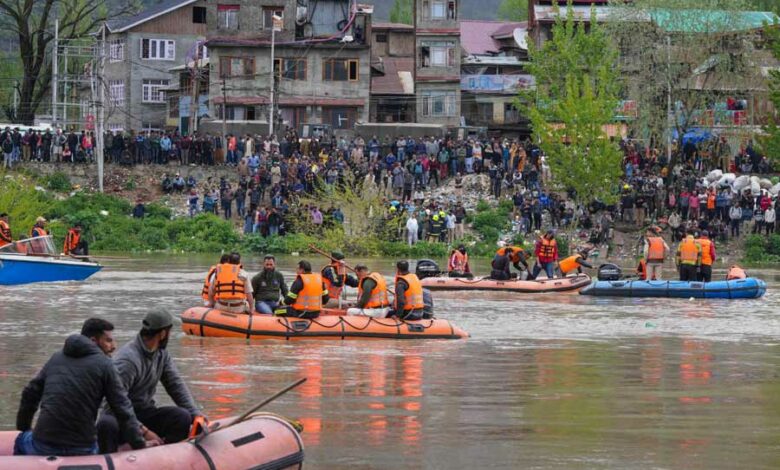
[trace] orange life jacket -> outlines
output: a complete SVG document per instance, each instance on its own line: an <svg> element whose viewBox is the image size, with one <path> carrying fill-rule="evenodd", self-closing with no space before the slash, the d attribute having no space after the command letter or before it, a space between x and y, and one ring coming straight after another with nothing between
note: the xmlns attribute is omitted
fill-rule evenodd
<svg viewBox="0 0 780 470"><path fill-rule="evenodd" d="M338 268L332 265L327 265L321 269L322 279L325 284L331 299L338 299L345 285L346 279L347 278L346 274L339 275L337 270ZM334 274L337 278L341 278L341 286L334 286L328 277L325 276L325 272L328 268L332 268Z"/></svg>
<svg viewBox="0 0 780 470"><path fill-rule="evenodd" d="M559 266L562 273L565 275L577 269L579 265L577 261L583 257L579 254L575 254L564 259L559 262Z"/></svg>
<svg viewBox="0 0 780 470"><path fill-rule="evenodd" d="M298 274L298 278L302 281L303 285L302 289L298 292L295 301L292 306L295 310L303 312L319 312L322 308L322 297L324 293L323 288L323 278L320 274L310 273Z"/></svg>
<svg viewBox="0 0 780 470"><path fill-rule="evenodd" d="M80 234L74 229L69 229L65 239L63 253L67 254L76 249L79 243L80 239Z"/></svg>
<svg viewBox="0 0 780 470"><path fill-rule="evenodd" d="M542 238L540 246L539 262L548 262L553 260L557 243L555 239L550 240L546 238Z"/></svg>
<svg viewBox="0 0 780 470"><path fill-rule="evenodd" d="M521 254L524 252L523 248L516 246L512 246L510 247L504 247L497 250L496 253L497 255L504 256L511 250L510 259L512 263L519 263L521 258Z"/></svg>
<svg viewBox="0 0 780 470"><path fill-rule="evenodd" d="M647 240L648 244L647 261L652 262L663 262L664 258L664 243L662 237L648 237Z"/></svg>
<svg viewBox="0 0 780 470"><path fill-rule="evenodd" d="M468 264L468 254L464 254L457 250L453 250L453 251L450 257L449 266L449 271L466 272Z"/></svg>
<svg viewBox="0 0 780 470"><path fill-rule="evenodd" d="M695 240L687 238L680 243L678 251L679 259L680 264L696 265L699 260L700 249L699 245L695 241Z"/></svg>
<svg viewBox="0 0 780 470"><path fill-rule="evenodd" d="M48 233L44 228L36 226L34 226L31 230L31 238L39 237L43 237L48 235Z"/></svg>
<svg viewBox="0 0 780 470"><path fill-rule="evenodd" d="M216 271L217 265L214 265L209 268L208 273L205 279L203 284L201 296L204 301L209 301L210 280L212 276Z"/></svg>
<svg viewBox="0 0 780 470"><path fill-rule="evenodd" d="M366 303L365 308L382 308L390 305L387 290L387 286L385 278L380 273L373 272L360 281L358 288L358 298L362 298L363 292L363 282L367 279L372 279L376 284L370 295L369 301Z"/></svg>
<svg viewBox="0 0 780 470"><path fill-rule="evenodd" d="M9 224L6 222L0 220L0 247L4 246L12 242L12 236Z"/></svg>
<svg viewBox="0 0 780 470"><path fill-rule="evenodd" d="M404 311L424 309L424 303L422 286L417 276L410 272L409 274L396 276L396 286L399 280L404 280L408 286L404 293ZM397 307L397 296L395 306Z"/></svg>
<svg viewBox="0 0 780 470"><path fill-rule="evenodd" d="M747 276L746 272L738 266L734 265L729 270L727 276L727 280L745 279Z"/></svg>
<svg viewBox="0 0 780 470"><path fill-rule="evenodd" d="M707 198L707 201L706 206L707 204L707 209L715 209L716 205L716 198L715 194L711 193L710 192Z"/></svg>
<svg viewBox="0 0 780 470"><path fill-rule="evenodd" d="M711 256L711 247L713 243L710 239L697 239L696 242L700 245L701 249L701 265L711 266L714 261Z"/></svg>
<svg viewBox="0 0 780 470"><path fill-rule="evenodd" d="M645 259L640 259L638 267L637 265L637 270L636 270L640 280L647 280L647 265Z"/></svg>
<svg viewBox="0 0 780 470"><path fill-rule="evenodd" d="M214 299L224 302L237 302L245 300L246 296L245 281L239 278L241 267L235 264L224 263L217 266L215 271L214 290Z"/></svg>

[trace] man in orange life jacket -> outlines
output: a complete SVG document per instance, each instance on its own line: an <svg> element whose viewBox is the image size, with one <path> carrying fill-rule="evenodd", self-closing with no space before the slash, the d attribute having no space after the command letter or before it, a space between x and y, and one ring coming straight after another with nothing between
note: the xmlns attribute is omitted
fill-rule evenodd
<svg viewBox="0 0 780 470"><path fill-rule="evenodd" d="M354 288L358 287L358 279L346 273L346 269L344 263L344 254L338 251L331 252L331 264L322 268L321 273L323 280L329 293L329 299L325 306L326 307L334 308L339 306L339 299L345 286L349 286Z"/></svg>
<svg viewBox="0 0 780 470"><path fill-rule="evenodd" d="M43 237L49 235L45 228L46 219L42 217L38 217L34 225L31 230L31 238L39 237Z"/></svg>
<svg viewBox="0 0 780 470"><path fill-rule="evenodd" d="M678 247L676 259L679 271L680 281L696 281L698 276L698 268L701 263L702 255L701 246L695 240L693 235L689 234L680 243Z"/></svg>
<svg viewBox="0 0 780 470"><path fill-rule="evenodd" d="M360 264L354 267L359 280L357 301L354 307L347 310L348 315L360 315L369 316L377 318L386 318L390 304L389 300L386 281L383 275L377 272L369 272L367 266Z"/></svg>
<svg viewBox="0 0 780 470"><path fill-rule="evenodd" d="M82 226L79 222L75 223L73 228L69 229L66 235L63 250L64 255L88 256L89 252L87 242L81 238L82 232Z"/></svg>
<svg viewBox="0 0 780 470"><path fill-rule="evenodd" d="M535 279L542 270L543 268L546 273L548 278L554 278L554 271L555 265L558 260L558 251L557 242L555 239L555 232L552 230L548 230L545 234L536 244L535 249L535 253L537 260L532 273L532 278Z"/></svg>
<svg viewBox="0 0 780 470"><path fill-rule="evenodd" d="M13 242L12 236L7 213L0 213L0 247L2 247Z"/></svg>
<svg viewBox="0 0 780 470"><path fill-rule="evenodd" d="M448 276L454 278L473 278L468 261L468 255L465 246L461 244L457 249L452 250L448 263Z"/></svg>
<svg viewBox="0 0 780 470"><path fill-rule="evenodd" d="M663 264L665 257L670 253L670 248L659 234L660 229L656 227L646 230L644 249L644 256L646 263L646 274L647 280L662 280L662 275Z"/></svg>
<svg viewBox="0 0 780 470"><path fill-rule="evenodd" d="M393 315L402 320L419 320L423 318L425 306L424 302L423 291L420 281L414 273L409 273L409 265L407 261L400 261L396 263L397 270L395 284L395 301Z"/></svg>
<svg viewBox="0 0 780 470"><path fill-rule="evenodd" d="M297 276L283 302L288 306L281 314L277 309L277 315L292 317L307 318L317 318L323 307L328 301L329 297L329 292L321 274L312 272L311 264L308 261L302 260L298 262Z"/></svg>
<svg viewBox="0 0 780 470"><path fill-rule="evenodd" d="M209 305L221 311L232 313L251 313L252 307L254 305L252 287L247 274L241 267L241 258L239 253L231 253L228 263L219 264L210 280L209 293Z"/></svg>
<svg viewBox="0 0 780 470"><path fill-rule="evenodd" d="M205 278L202 288L201 295L205 307L213 306L209 298L209 293L211 284L211 280L215 273L218 265L228 263L230 258L230 254L223 254L218 264L212 265L209 269Z"/></svg>
<svg viewBox="0 0 780 470"><path fill-rule="evenodd" d="M699 270L698 281L711 282L712 278L712 265L716 259L715 242L709 239L709 231L704 230L696 241L701 246L701 263Z"/></svg>
<svg viewBox="0 0 780 470"><path fill-rule="evenodd" d="M562 275L563 276L576 271L577 275L582 273L582 267L593 269L593 266L586 262L588 252L586 248L577 253L564 259L559 262L559 269Z"/></svg>

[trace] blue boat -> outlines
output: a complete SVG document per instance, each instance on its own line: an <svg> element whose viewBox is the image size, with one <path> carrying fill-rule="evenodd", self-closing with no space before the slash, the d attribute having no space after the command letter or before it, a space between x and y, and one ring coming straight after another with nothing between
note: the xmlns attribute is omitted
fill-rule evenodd
<svg viewBox="0 0 780 470"><path fill-rule="evenodd" d="M580 291L580 295L623 297L657 297L680 298L717 299L753 299L762 297L766 291L766 283L762 280L754 278L746 278L727 281L700 282L680 281L647 281L631 280L609 281L595 281Z"/></svg>
<svg viewBox="0 0 780 470"><path fill-rule="evenodd" d="M67 256L55 254L51 238L47 236L17 241L0 248L0 285L15 285L39 282L82 281L90 277L102 268L99 264L80 260Z"/></svg>

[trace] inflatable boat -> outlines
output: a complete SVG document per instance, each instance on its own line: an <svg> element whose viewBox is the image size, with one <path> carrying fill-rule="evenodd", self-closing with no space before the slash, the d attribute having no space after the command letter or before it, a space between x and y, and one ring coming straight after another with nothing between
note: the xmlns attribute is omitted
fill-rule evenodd
<svg viewBox="0 0 780 470"><path fill-rule="evenodd" d="M580 295L627 297L660 297L683 298L716 299L752 299L759 298L766 293L766 283L762 280L754 278L746 278L727 281L700 282L678 281L641 281L635 280L595 281L580 291Z"/></svg>
<svg viewBox="0 0 780 470"><path fill-rule="evenodd" d="M301 437L292 426L280 417L265 413L257 413L246 420L223 430L216 430L197 443L193 440L138 450L131 450L101 455L64 457L48 456L13 456L13 446L19 431L0 431L0 468L19 470L66 469L81 470L136 470L140 469L177 470L185 468L191 470L242 470L250 468L263 469L300 469L303 465L304 455ZM221 424L228 424L232 419L224 419Z"/></svg>
<svg viewBox="0 0 780 470"><path fill-rule="evenodd" d="M508 291L526 293L560 292L576 290L586 286L591 282L591 278L586 274L581 274L576 276L551 279L542 279L530 281L526 280L514 280L500 281L487 278L476 278L472 279L443 277L427 277L420 280L423 287L432 290L473 290L496 291Z"/></svg>
<svg viewBox="0 0 780 470"><path fill-rule="evenodd" d="M447 320L441 319L428 319L413 321L402 321L392 318L375 318L364 316L345 315L344 311L326 310L316 319L307 319L258 314L239 314L229 313L205 307L192 307L181 314L182 330L189 335L208 337L229 337L251 339L329 339L340 340L363 339L459 339L468 337L467 333Z"/></svg>

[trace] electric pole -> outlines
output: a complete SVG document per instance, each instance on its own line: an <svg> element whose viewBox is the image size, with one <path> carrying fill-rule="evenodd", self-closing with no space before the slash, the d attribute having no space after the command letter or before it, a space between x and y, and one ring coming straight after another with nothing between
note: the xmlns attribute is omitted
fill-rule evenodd
<svg viewBox="0 0 780 470"><path fill-rule="evenodd" d="M59 20L55 18L55 24L54 43L52 57L52 103L51 107L52 121L52 125L56 125L57 117L56 108L57 110L58 70L58 56L59 40L58 36Z"/></svg>

